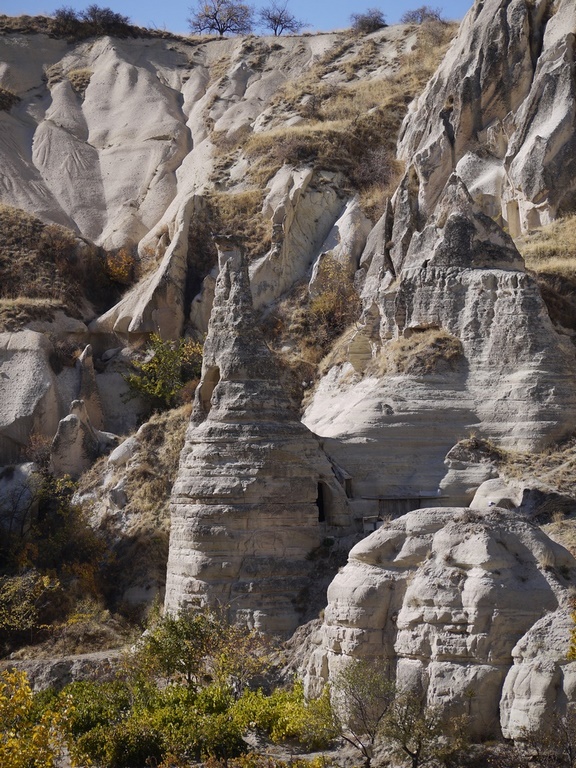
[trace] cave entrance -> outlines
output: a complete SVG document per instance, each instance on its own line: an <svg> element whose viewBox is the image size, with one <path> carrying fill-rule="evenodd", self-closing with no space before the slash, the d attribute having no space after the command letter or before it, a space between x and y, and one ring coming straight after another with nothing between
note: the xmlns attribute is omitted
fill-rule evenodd
<svg viewBox="0 0 576 768"><path fill-rule="evenodd" d="M326 521L325 498L324 483L320 481L317 485L317 495L316 504L318 508L318 522L322 523Z"/></svg>
<svg viewBox="0 0 576 768"><path fill-rule="evenodd" d="M211 408L211 398L215 388L220 380L220 372L218 366L213 366L206 371L200 388L200 401L202 409L207 415Z"/></svg>

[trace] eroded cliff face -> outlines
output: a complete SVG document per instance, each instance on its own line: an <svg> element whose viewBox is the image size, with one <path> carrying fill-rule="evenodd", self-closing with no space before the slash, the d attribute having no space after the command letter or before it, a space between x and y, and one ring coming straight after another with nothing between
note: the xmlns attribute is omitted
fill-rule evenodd
<svg viewBox="0 0 576 768"><path fill-rule="evenodd" d="M439 705L458 715L469 714L473 736L484 738L499 735L501 725L505 737L519 738L522 728L539 729L556 710L560 715L574 696L574 662L567 662L570 585L576 575L576 562L570 554L514 512L493 508L486 512L449 508L416 510L384 526L351 549L347 566L337 575L328 590L328 604L307 671L308 688L315 692L353 658L379 659L388 664L399 687L422 691L430 705Z"/></svg>
<svg viewBox="0 0 576 768"><path fill-rule="evenodd" d="M397 497L414 506L437 497L443 504L470 503L463 476L457 484L444 460L452 446L469 433L479 433L513 449L536 450L574 429L576 406L574 346L567 332L552 325L537 287L509 236L555 217L561 209L571 210L574 185L574 68L571 53L576 25L573 3L532 3L495 0L473 6L439 69L406 117L398 151L407 163L406 172L385 213L368 238L356 275L363 302L362 323L347 347L348 362L332 368L322 380L303 418L306 425L325 438L327 447L352 476L358 513L378 512L370 498L379 497L386 505ZM511 210L521 211L513 225Z"/></svg>
<svg viewBox="0 0 576 768"><path fill-rule="evenodd" d="M418 189L412 200L420 215L426 217L432 213L451 173L456 172L485 212L508 229L512 236L549 222L562 213L574 210L576 149L574 131L576 84L574 73L574 43L576 31L576 9L570 0L527 2L523 0L487 0L475 3L463 22L459 34L438 71L406 117L399 143L399 153L416 172Z"/></svg>
<svg viewBox="0 0 576 768"><path fill-rule="evenodd" d="M214 304L205 343L202 374L172 496L171 534L166 593L166 610L176 611L181 607L217 604L228 607L232 618L272 634L286 635L297 627L312 566L310 555L321 543L324 524L346 526L348 519L346 497L314 435L301 424L280 382L275 361L255 323L247 265L241 251L228 244L221 244Z"/></svg>

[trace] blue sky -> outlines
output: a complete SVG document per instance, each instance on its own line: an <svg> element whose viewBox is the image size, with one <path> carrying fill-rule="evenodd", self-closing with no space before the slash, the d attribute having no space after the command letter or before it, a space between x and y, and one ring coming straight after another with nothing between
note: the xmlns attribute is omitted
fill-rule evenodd
<svg viewBox="0 0 576 768"><path fill-rule="evenodd" d="M444 16L449 19L461 19L472 5L474 0L389 0L383 4L370 0L361 4L348 0L288 0L288 8L298 18L308 22L310 31L327 31L349 27L349 16L355 12L361 12L370 7L376 7L381 9L389 23L395 23L406 10L412 9L426 3L431 6L442 10ZM129 16L133 23L142 26L164 28L172 32L186 34L188 30L186 21L191 3L169 1L160 3L155 0L65 0L0 0L0 12L9 15L27 14L32 15L40 14L49 15L57 8L66 5L80 11L93 2L101 6L109 6L115 11ZM258 9L268 4L270 0L254 0L251 4Z"/></svg>

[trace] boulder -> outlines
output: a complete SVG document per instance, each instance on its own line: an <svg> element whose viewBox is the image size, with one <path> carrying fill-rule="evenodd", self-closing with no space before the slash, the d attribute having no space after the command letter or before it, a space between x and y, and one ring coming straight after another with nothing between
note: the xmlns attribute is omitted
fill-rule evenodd
<svg viewBox="0 0 576 768"><path fill-rule="evenodd" d="M472 734L478 739L499 736L501 703L508 697L503 722L507 733L511 728L512 713L528 706L521 698L532 695L526 676L527 665L539 663L534 639L546 616L569 606L576 561L566 550L516 513L494 507L482 512L459 508L432 508L415 511L386 524L351 549L348 562L328 588L328 603L307 671L307 689L315 692L352 658L387 659L396 671L396 685L422 691L429 705L441 705L449 715L470 715ZM531 726L538 727L561 694L556 691L556 676L540 676L531 711ZM563 665L556 648L555 663ZM569 684L571 702L575 696Z"/></svg>
<svg viewBox="0 0 576 768"><path fill-rule="evenodd" d="M84 401L79 400L72 401L70 414L60 421L58 428L52 442L50 460L50 470L56 475L60 476L68 474L75 480L90 467L99 456L108 451L119 442L115 435L97 430L92 425Z"/></svg>

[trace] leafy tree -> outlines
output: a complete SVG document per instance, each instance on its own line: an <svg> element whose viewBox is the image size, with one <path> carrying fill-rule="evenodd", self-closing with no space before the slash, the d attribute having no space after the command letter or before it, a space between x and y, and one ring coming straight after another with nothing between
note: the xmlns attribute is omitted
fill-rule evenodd
<svg viewBox="0 0 576 768"><path fill-rule="evenodd" d="M386 660L369 661L365 660L357 660L350 664L337 675L333 683L334 700L342 737L363 755L365 768L370 768L376 742L382 734L386 717L394 701L395 685L389 678L385 668Z"/></svg>
<svg viewBox="0 0 576 768"><path fill-rule="evenodd" d="M369 34L387 26L384 15L380 9L376 8L369 8L368 10L362 13L354 13L349 17L354 31L360 34Z"/></svg>
<svg viewBox="0 0 576 768"><path fill-rule="evenodd" d="M207 611L196 613L183 610L176 616L169 614L161 618L144 636L139 651L140 663L152 672L158 672L169 678L176 676L183 676L189 688L197 689L207 670L207 659L218 647L221 635L219 623L214 614Z"/></svg>
<svg viewBox="0 0 576 768"><path fill-rule="evenodd" d="M427 22L443 22L442 12L440 8L433 8L427 5L423 5L415 9L405 12L400 19L400 23L407 24L421 24Z"/></svg>
<svg viewBox="0 0 576 768"><path fill-rule="evenodd" d="M214 32L222 37L225 33L238 34L249 34L253 27L253 20L254 12L252 6L233 0L198 0L196 4L191 10L191 15L188 19L190 30L194 33Z"/></svg>
<svg viewBox="0 0 576 768"><path fill-rule="evenodd" d="M185 382L191 379L199 378L202 360L202 345L191 340L181 339L177 341L164 341L158 334L151 334L148 350L152 357L143 362L133 362L136 373L126 375L125 379L132 390L142 395L149 400L153 406L161 408L169 408L176 404L177 397Z"/></svg>
<svg viewBox="0 0 576 768"><path fill-rule="evenodd" d="M259 18L261 23L265 29L269 29L273 32L274 36L278 36L285 32L296 34L301 31L305 23L299 20L292 14L288 11L287 2L282 3L274 1L270 4L259 11Z"/></svg>
<svg viewBox="0 0 576 768"><path fill-rule="evenodd" d="M33 695L25 671L12 670L0 673L0 765L12 768L54 768L62 755L65 744L64 733L69 715L69 701L62 699L62 706L58 709L46 708L42 714L37 715Z"/></svg>

